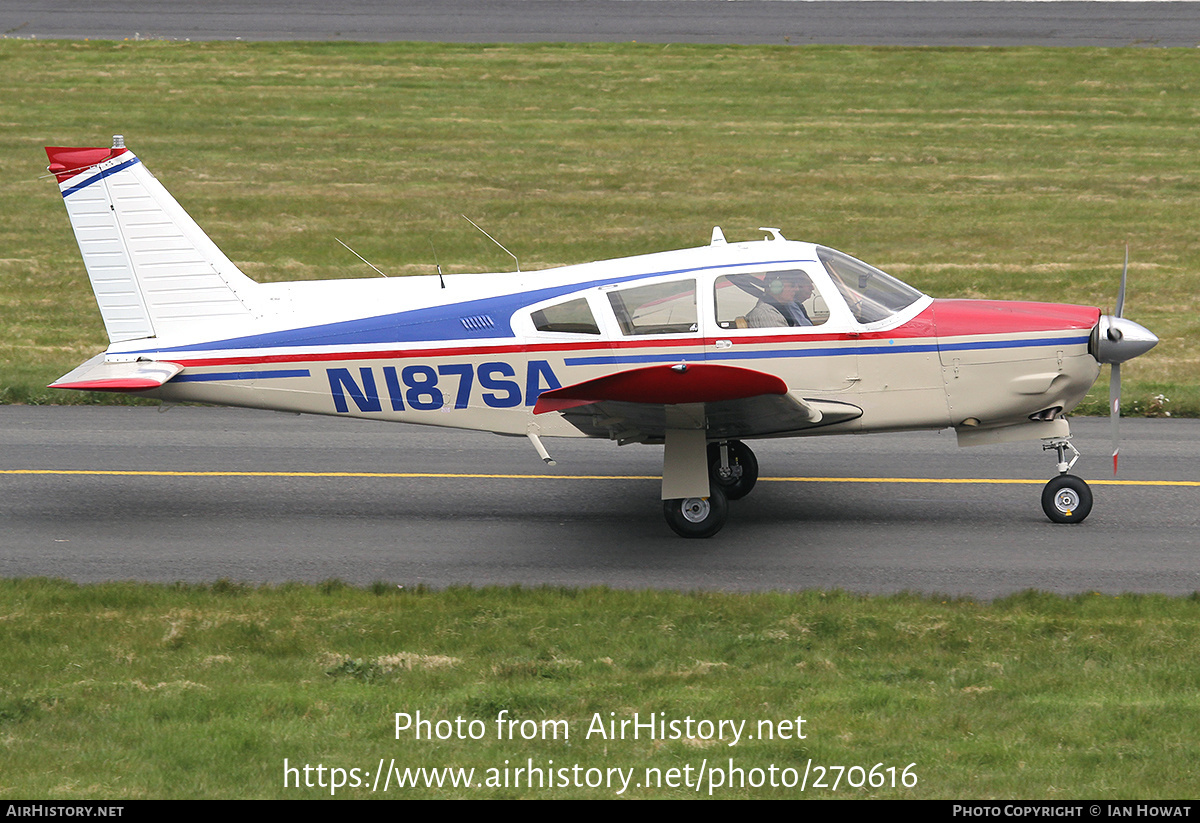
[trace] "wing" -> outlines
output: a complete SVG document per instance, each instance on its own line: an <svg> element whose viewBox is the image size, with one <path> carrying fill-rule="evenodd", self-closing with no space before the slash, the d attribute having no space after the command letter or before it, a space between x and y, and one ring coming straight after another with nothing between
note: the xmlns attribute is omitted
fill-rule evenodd
<svg viewBox="0 0 1200 823"><path fill-rule="evenodd" d="M51 384L49 388L91 391L113 391L117 392L134 391L156 388L167 382L182 371L183 367L176 363L156 361L106 362L104 354L100 354L89 360Z"/></svg>
<svg viewBox="0 0 1200 823"><path fill-rule="evenodd" d="M786 383L777 376L739 367L698 363L640 367L541 393L533 413L561 412L566 420L588 436L606 437L624 442L662 442L668 429L705 429L709 440L785 435L861 417L860 407L840 402L797 397L788 391Z"/></svg>

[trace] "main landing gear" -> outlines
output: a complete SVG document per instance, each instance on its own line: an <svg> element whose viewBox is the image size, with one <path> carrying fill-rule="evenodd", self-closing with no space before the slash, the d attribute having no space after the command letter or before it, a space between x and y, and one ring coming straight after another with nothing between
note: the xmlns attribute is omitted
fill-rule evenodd
<svg viewBox="0 0 1200 823"><path fill-rule="evenodd" d="M715 535L724 525L728 515L728 506L726 494L717 486L713 484L708 498L699 498L668 499L663 501L664 515L668 524L677 535L687 538L706 538Z"/></svg>
<svg viewBox="0 0 1200 823"><path fill-rule="evenodd" d="M756 457L750 448L740 441L733 440L711 443L707 446L710 480L712 485L721 488L728 500L736 500L745 497L754 487L758 478L758 465Z"/></svg>
<svg viewBox="0 0 1200 823"><path fill-rule="evenodd" d="M1093 496L1087 483L1079 477L1067 473L1079 457L1079 453L1067 439L1060 438L1046 442L1043 446L1043 450L1055 449L1058 457L1057 465L1059 476L1051 480L1045 485L1041 497L1042 507L1047 517L1052 521L1058 523L1080 523L1090 514L1093 503ZM1067 458L1068 450L1073 455L1068 462Z"/></svg>
<svg viewBox="0 0 1200 823"><path fill-rule="evenodd" d="M677 535L689 538L706 538L715 535L724 525L728 515L728 501L744 498L754 487L758 478L758 462L752 450L741 441L732 440L710 443L707 447L707 458L709 473L709 497L670 499L664 501L664 515L668 524Z"/></svg>

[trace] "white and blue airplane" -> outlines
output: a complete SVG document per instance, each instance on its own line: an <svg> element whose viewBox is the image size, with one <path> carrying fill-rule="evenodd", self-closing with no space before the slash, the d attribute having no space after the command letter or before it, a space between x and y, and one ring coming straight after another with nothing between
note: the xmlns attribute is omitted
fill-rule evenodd
<svg viewBox="0 0 1200 823"><path fill-rule="evenodd" d="M1057 454L1057 473L1041 495L1044 512L1055 522L1078 523L1089 514L1093 499L1086 482L1067 472L1078 458L1065 415L1085 396L1104 363L1112 364L1113 415L1117 415L1119 364L1151 349L1158 338L1123 316L1124 276L1115 316L1082 305L935 299L844 253L813 243L788 241L773 227L762 241L728 242L716 227L707 246L530 272L275 283L253 282L228 259L117 136L110 148L47 148L107 331L109 348L53 383L52 388L125 392L162 399L463 428L527 437L543 460L551 462L542 437L581 436L664 446L662 496L667 523L684 538L713 536L726 522L729 501L749 494L759 476L756 458L744 441L763 438L954 428L960 446L1038 439Z"/></svg>

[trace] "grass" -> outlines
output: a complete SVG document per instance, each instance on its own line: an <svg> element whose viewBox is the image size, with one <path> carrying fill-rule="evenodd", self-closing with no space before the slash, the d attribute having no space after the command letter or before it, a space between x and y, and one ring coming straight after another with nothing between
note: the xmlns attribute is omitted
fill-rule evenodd
<svg viewBox="0 0 1200 823"><path fill-rule="evenodd" d="M743 770L854 765L916 776L916 785L831 788L807 787L805 797L1121 799L1191 797L1200 731L1194 705L1194 659L1200 632L1196 598L1086 595L1068 599L1029 592L992 603L909 596L867 598L836 592L749 594L630 592L601 589L404 589L381 582L364 591L338 583L258 589L222 581L211 586L86 585L36 579L0 581L0 798L322 798L330 787L284 787L284 763L375 771L381 758L401 769L458 767L497 770L497 787L389 790L392 797L614 797L611 787L536 787L503 785L504 764L637 771L733 764ZM735 746L697 725L663 739L601 738L596 725L633 718L747 722ZM714 789L714 797L797 797L801 791L767 786ZM631 786L624 797L695 797L693 788ZM368 787L346 785L337 796L370 797ZM520 722L498 740L497 717ZM418 714L429 723L419 740L410 726Z"/></svg>
<svg viewBox="0 0 1200 823"><path fill-rule="evenodd" d="M1128 314L1160 334L1160 347L1125 370L1125 398L1146 408L1161 393L1173 414L1200 413L1196 226L1200 221L1195 50L1158 49L934 49L609 45L501 45L1 41L0 131L9 146L0 161L0 297L6 331L0 347L0 401L33 403L97 401L41 387L105 346L105 337L59 197L44 173L43 145L104 145L118 131L234 261L261 281L374 275L334 241L338 236L389 274L433 272L434 253L447 271L503 270L512 262L459 216L468 214L518 254L523 270L702 244L716 223L733 239L756 238L758 225L782 226L787 237L818 240L874 262L933 295L1069 301L1112 307L1125 241L1133 246ZM1104 410L1107 388L1101 383L1089 408Z"/></svg>

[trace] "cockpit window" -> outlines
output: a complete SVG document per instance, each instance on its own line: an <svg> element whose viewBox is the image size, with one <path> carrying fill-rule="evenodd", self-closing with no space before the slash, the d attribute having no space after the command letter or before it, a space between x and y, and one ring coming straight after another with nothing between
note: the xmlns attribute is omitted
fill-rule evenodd
<svg viewBox="0 0 1200 823"><path fill-rule="evenodd" d="M535 328L542 332L550 332L599 335L600 330L586 299L580 298L547 307L532 313L532 318Z"/></svg>
<svg viewBox="0 0 1200 823"><path fill-rule="evenodd" d="M692 279L618 289L607 294L621 330L624 335L678 334L697 331L696 281Z"/></svg>
<svg viewBox="0 0 1200 823"><path fill-rule="evenodd" d="M859 323L867 324L886 319L922 298L921 292L877 269L845 254L825 247L817 247L817 255L841 293L851 311Z"/></svg>
<svg viewBox="0 0 1200 823"><path fill-rule="evenodd" d="M718 326L723 329L744 328L798 327L823 325L829 318L829 310L822 296L806 273L798 270L730 275L718 277L715 282L716 313Z"/></svg>

